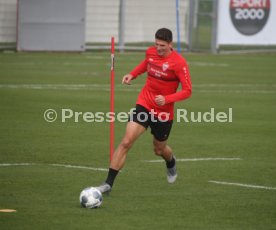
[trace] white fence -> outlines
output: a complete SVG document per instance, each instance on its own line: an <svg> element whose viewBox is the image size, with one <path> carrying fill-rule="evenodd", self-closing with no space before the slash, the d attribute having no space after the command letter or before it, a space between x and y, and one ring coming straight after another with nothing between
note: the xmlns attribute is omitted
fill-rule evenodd
<svg viewBox="0 0 276 230"><path fill-rule="evenodd" d="M171 29L176 36L176 0L131 0L121 1L122 6L125 10L124 12L120 11L120 2L119 0L91 1L87 0L87 9L86 40L88 42L109 42L111 36L115 35L115 40L119 35L119 27L120 15L124 14L123 31L124 29L124 40L126 43L152 41L154 33L158 28L167 27ZM180 37L182 42L186 42L188 36L186 32L188 27L187 21L188 17L188 12L189 0L179 0Z"/></svg>
<svg viewBox="0 0 276 230"><path fill-rule="evenodd" d="M156 30L161 27L169 27L173 32L176 40L176 0L128 0L124 1L120 0L86 0L86 24L85 39L86 43L105 43L110 42L111 36L115 36L117 42L119 39L119 31L122 24L120 21L120 17L121 13L124 13L124 28L122 28L124 33L124 42L128 43L137 42L145 42L152 41ZM0 43L16 43L17 11L17 0L0 0ZM188 35L187 33L188 23L187 25L189 0L179 0L180 40L182 42L187 42ZM122 12L120 7L123 3L125 11Z"/></svg>

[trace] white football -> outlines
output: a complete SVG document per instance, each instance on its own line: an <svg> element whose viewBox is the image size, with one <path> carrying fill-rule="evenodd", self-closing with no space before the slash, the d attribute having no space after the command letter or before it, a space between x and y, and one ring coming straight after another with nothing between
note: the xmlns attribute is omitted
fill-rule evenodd
<svg viewBox="0 0 276 230"><path fill-rule="evenodd" d="M83 207L88 208L97 208L102 204L103 198L101 192L97 189L93 187L87 187L89 188L85 188L80 194L80 203Z"/></svg>

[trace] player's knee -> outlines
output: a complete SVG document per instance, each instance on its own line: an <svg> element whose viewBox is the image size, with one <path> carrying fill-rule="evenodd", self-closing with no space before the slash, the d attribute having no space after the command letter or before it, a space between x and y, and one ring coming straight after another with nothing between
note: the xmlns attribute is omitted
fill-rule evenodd
<svg viewBox="0 0 276 230"><path fill-rule="evenodd" d="M162 155L164 148L163 146L154 146L154 151L155 155L159 156L163 156Z"/></svg>
<svg viewBox="0 0 276 230"><path fill-rule="evenodd" d="M124 138L121 143L121 147L123 147L123 148L128 150L129 149L132 147L133 143L133 141L132 140L128 138Z"/></svg>

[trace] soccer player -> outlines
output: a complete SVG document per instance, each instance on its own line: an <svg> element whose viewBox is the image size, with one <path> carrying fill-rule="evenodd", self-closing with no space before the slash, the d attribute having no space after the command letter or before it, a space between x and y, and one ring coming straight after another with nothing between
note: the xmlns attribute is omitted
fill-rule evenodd
<svg viewBox="0 0 276 230"><path fill-rule="evenodd" d="M148 48L146 52L146 56L144 60L128 74L123 77L122 84L130 85L133 80L143 73L147 72L147 77L146 82L140 93L136 102L136 107L129 119L123 139L115 151L112 158L106 181L97 188L103 193L109 193L113 185L115 179L118 173L124 166L127 154L136 140L150 127L153 138L153 148L156 155L161 157L166 161L167 175L167 179L168 183L174 183L177 177L176 164L176 159L171 148L167 143L168 138L172 127L174 115L174 103L189 98L192 90L189 70L185 59L173 49L172 39L173 40L172 32L166 28L160 28L155 35L155 46ZM181 85L181 90L177 91L179 84Z"/></svg>

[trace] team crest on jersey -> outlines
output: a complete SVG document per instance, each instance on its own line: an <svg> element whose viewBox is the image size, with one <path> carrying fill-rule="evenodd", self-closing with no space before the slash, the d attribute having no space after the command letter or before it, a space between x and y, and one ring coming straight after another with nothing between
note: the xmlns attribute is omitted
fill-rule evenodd
<svg viewBox="0 0 276 230"><path fill-rule="evenodd" d="M169 68L169 64L167 62L163 64L162 69L164 71L165 71Z"/></svg>

